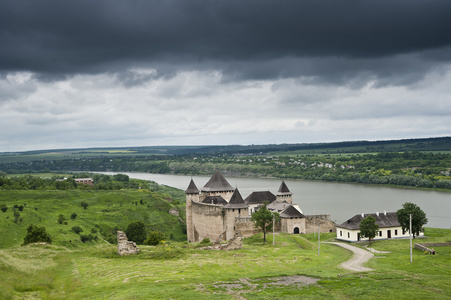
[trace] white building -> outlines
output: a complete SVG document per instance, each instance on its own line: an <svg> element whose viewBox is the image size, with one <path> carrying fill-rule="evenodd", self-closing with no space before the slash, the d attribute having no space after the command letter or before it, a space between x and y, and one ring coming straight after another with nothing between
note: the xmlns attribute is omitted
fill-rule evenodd
<svg viewBox="0 0 451 300"><path fill-rule="evenodd" d="M378 213L373 214L360 214L356 215L350 219L340 225L336 225L336 231L337 239L352 242L356 242L362 240L368 240L368 238L361 238L359 229L360 223L365 217L370 216L374 217L376 219L376 223L379 227L379 231L374 240L388 239L405 238L409 237L409 231L403 231L402 226L398 223L396 212L390 212ZM419 236L423 236L424 232L420 232Z"/></svg>

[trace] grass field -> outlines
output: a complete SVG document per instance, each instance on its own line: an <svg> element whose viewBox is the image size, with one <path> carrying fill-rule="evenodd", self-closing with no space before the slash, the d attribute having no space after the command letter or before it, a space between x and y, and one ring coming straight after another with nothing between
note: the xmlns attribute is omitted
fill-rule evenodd
<svg viewBox="0 0 451 300"><path fill-rule="evenodd" d="M28 190L18 191L0 190L0 205L5 204L9 209L5 212L0 211L0 249L20 245L26 233L26 229L30 224L45 226L53 239L53 244L70 248L75 248L81 246L80 236L70 229L75 226L80 226L83 230L83 234L88 234L92 231L98 231L97 235L101 238L100 231L105 237L115 233L114 227L125 230L129 223L142 220L151 230L160 230L168 235L172 234L175 240L185 240L183 225L178 217L168 214L169 210L174 207L178 209L183 219L185 214L184 193L175 189L151 183L152 190L127 190L113 191L91 190L46 190L42 191ZM25 207L20 212L19 220L15 221L13 209L14 205ZM62 225L57 222L60 213L67 219ZM84 210L80 202L86 202L89 206ZM73 213L77 214L75 219L70 218Z"/></svg>
<svg viewBox="0 0 451 300"><path fill-rule="evenodd" d="M372 245L376 250L391 251L386 254L378 254L366 265L376 271L353 273L339 268L340 263L350 258L351 254L346 250L330 244L321 244L320 256L317 255L316 242L317 238L312 235L292 235L282 234L276 236L276 245L269 244L263 245L261 234L244 240L243 249L232 251L213 251L201 250L185 243L173 243L155 247L142 245L140 254L121 258L116 253L116 246L104 244L70 249L59 246L19 246L0 250L0 298L5 299L215 299L403 299L449 299L451 295L451 248L436 247L437 255L426 255L414 249L412 265L409 259L409 240L376 241ZM451 230L426 228L427 242L443 242L451 240ZM319 281L312 284L292 283L284 284L283 279L293 275L303 275ZM321 235L323 241L333 239L333 234ZM271 234L268 240L272 241Z"/></svg>

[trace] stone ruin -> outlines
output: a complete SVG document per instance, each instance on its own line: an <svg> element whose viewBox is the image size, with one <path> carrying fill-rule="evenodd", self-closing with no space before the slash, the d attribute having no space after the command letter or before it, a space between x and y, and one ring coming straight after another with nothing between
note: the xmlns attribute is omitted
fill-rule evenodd
<svg viewBox="0 0 451 300"><path fill-rule="evenodd" d="M135 242L131 241L128 241L128 239L125 233L121 231L117 231L117 232L118 254L122 256L123 255L136 254L140 251Z"/></svg>
<svg viewBox="0 0 451 300"><path fill-rule="evenodd" d="M212 246L201 248L201 250L234 250L241 249L242 247L242 237L240 232L237 232L234 237L227 242L227 244L222 244L218 242L212 244Z"/></svg>

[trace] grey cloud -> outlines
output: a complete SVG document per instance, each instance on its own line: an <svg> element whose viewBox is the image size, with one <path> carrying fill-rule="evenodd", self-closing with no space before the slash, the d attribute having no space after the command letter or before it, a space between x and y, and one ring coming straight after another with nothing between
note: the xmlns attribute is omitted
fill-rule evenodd
<svg viewBox="0 0 451 300"><path fill-rule="evenodd" d="M1 1L0 9L0 70L8 72L25 70L35 72L46 80L79 73L123 72L130 67L154 66L160 74L176 72L181 69L222 69L230 81L244 78L263 79L284 77L311 76L320 81L337 83L366 74L382 78L404 72L389 65L381 68L371 63L378 60L404 55L429 51L427 56L420 58L420 66L411 65L407 70L406 83L415 80L416 74L440 61L450 62L448 51L451 44L449 32L451 25L451 2L438 0L424 1L413 0L409 1L342 1L234 0L213 1L207 0L173 0L161 1L151 0L107 1L72 0L68 1L45 0L41 1ZM124 85L140 84L150 78L122 77ZM333 66L326 63L338 58L352 65L343 71L338 62Z"/></svg>

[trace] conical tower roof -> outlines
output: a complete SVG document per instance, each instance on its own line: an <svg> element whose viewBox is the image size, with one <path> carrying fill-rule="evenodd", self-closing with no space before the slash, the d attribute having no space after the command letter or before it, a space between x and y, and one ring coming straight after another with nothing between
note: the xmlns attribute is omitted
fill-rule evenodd
<svg viewBox="0 0 451 300"><path fill-rule="evenodd" d="M202 189L202 191L207 192L217 192L234 191L234 189L227 181L221 173L217 170L216 170L212 177L210 179Z"/></svg>
<svg viewBox="0 0 451 300"><path fill-rule="evenodd" d="M199 194L200 192L194 182L192 178L191 180L188 187L185 192L187 194Z"/></svg>
<svg viewBox="0 0 451 300"><path fill-rule="evenodd" d="M283 180L279 188L277 195L290 195L292 194L288 188L286 184Z"/></svg>
<svg viewBox="0 0 451 300"><path fill-rule="evenodd" d="M297 208L292 205L290 205L290 206L280 213L280 217L283 218L303 218L305 217Z"/></svg>
<svg viewBox="0 0 451 300"><path fill-rule="evenodd" d="M244 201L238 189L235 189L228 204L224 207L227 208L247 208L248 206Z"/></svg>

